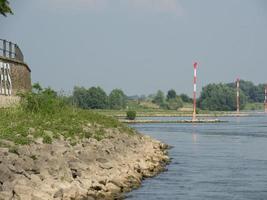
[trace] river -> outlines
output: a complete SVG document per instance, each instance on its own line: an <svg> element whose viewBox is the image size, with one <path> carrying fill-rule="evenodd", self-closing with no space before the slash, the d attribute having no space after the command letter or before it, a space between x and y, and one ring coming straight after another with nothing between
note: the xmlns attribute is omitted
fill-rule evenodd
<svg viewBox="0 0 267 200"><path fill-rule="evenodd" d="M131 126L139 131L162 141L174 147L168 151L172 160L171 164L167 167L167 171L162 173L156 177L151 179L146 179L143 183L142 187L128 194L127 199L132 200L213 200L267 200L267 115L259 115L261 116L219 118L228 122L216 124L137 124ZM169 121L170 118L163 118ZM171 118L174 119L182 119L180 118Z"/></svg>

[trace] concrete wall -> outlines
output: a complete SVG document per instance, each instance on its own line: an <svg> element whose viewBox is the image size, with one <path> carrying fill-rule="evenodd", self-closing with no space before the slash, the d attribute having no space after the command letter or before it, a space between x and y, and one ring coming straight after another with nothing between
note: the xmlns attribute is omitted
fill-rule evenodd
<svg viewBox="0 0 267 200"><path fill-rule="evenodd" d="M29 91L31 90L31 71L27 64L23 62L18 61L0 56L0 62L6 63L10 64L11 70L11 74L10 74L12 82L12 87L13 89L12 96L15 96L18 92Z"/></svg>
<svg viewBox="0 0 267 200"><path fill-rule="evenodd" d="M15 95L19 92L31 91L31 71L27 64L23 62L18 61L0 56L0 62L9 64L10 66L10 75L12 83L12 92L11 96L0 95L0 107L9 107L17 105L21 99Z"/></svg>
<svg viewBox="0 0 267 200"><path fill-rule="evenodd" d="M0 108L9 107L15 106L19 104L20 100L21 99L17 96L0 96Z"/></svg>

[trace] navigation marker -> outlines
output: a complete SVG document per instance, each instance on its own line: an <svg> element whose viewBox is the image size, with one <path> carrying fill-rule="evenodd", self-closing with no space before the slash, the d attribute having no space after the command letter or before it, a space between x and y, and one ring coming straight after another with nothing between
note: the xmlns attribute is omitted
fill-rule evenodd
<svg viewBox="0 0 267 200"><path fill-rule="evenodd" d="M237 114L241 113L240 112L240 80L238 77L236 81L237 93L236 97L237 109Z"/></svg>
<svg viewBox="0 0 267 200"><path fill-rule="evenodd" d="M193 100L193 116L192 121L196 121L197 120L196 117L196 90L197 86L196 88L197 74L197 70L198 64L196 61L194 64L194 85Z"/></svg>
<svg viewBox="0 0 267 200"><path fill-rule="evenodd" d="M265 108L265 113L267 113L267 83L265 86L265 102L264 100Z"/></svg>

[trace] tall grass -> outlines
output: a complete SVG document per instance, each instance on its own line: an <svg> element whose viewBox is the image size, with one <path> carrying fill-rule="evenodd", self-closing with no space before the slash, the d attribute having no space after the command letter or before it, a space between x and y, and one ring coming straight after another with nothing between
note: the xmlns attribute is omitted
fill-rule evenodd
<svg viewBox="0 0 267 200"><path fill-rule="evenodd" d="M7 140L12 141L16 144L28 144L38 138L43 138L43 141L50 144L53 140L62 136L67 139L75 140L87 137L93 137L99 140L105 138L105 129L118 129L119 131L132 134L134 131L113 118L101 115L91 111L79 109L71 106L52 90L48 88L43 89L38 85L34 85L32 92L21 94L21 104L15 108L5 108L0 109L1 114L0 117L0 146L1 144L1 140ZM86 126L90 127L90 132L84 130Z"/></svg>

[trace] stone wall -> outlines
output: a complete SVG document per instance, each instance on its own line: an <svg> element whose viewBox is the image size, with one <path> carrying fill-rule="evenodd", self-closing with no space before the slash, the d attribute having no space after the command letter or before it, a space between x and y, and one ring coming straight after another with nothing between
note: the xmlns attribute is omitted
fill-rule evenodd
<svg viewBox="0 0 267 200"><path fill-rule="evenodd" d="M31 88L31 71L27 64L16 60L7 58L0 56L0 62L7 63L10 65L11 69L11 74L10 74L12 82L12 87L13 91L12 92L12 96L15 96L18 92L29 91Z"/></svg>
<svg viewBox="0 0 267 200"><path fill-rule="evenodd" d="M77 200L115 200L124 199L122 194L140 186L141 182L144 178L151 177L162 171L169 160L167 153L168 146L148 137L138 134L129 135L118 130L106 129L109 133L109 139L105 139L98 141L92 138L80 140L75 146L61 136L59 140L54 140L52 144L43 144L43 139L39 138L29 145L18 145L6 140L0 140L4 148L0 148L0 200L7 200ZM32 128L28 130L32 134L37 130ZM28 135L30 138L34 139L34 135ZM15 153L9 149L16 149Z"/></svg>

